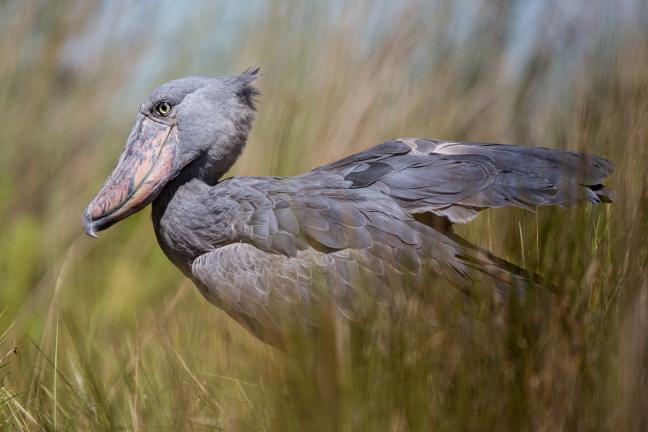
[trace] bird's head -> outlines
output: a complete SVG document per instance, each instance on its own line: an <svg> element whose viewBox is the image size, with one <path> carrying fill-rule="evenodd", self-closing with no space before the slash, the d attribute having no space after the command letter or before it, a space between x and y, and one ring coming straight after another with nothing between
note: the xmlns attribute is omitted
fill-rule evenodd
<svg viewBox="0 0 648 432"><path fill-rule="evenodd" d="M215 182L234 162L244 146L254 115L255 98L259 93L251 84L258 76L258 69L251 69L236 77L190 77L167 82L151 93L142 104L123 151L116 165L100 190L83 212L82 223L84 230L88 235L96 237L96 232L105 229L141 209L156 198L167 183L185 170L191 169L193 173L209 183Z"/></svg>

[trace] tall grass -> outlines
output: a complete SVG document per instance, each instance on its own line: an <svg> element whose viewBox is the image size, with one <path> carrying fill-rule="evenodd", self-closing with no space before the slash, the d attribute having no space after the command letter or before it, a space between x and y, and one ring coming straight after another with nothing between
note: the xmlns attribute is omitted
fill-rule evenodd
<svg viewBox="0 0 648 432"><path fill-rule="evenodd" d="M0 96L2 119L0 130L0 335L0 429L17 430L306 430L644 430L648 428L646 376L648 365L648 10L637 1L632 16L620 19L613 1L590 3L562 34L554 23L562 3L550 1L537 17L543 32L525 58L512 63L507 35L521 1L460 2L474 21L460 38L455 2L410 2L383 14L369 2L356 2L341 9L325 3L268 2L241 27L225 52L205 42L224 19L214 5L188 15L186 25L177 29L160 17L133 21L127 43L99 43L76 63L62 61L73 42L93 33L97 17L111 2L0 2ZM460 235L542 275L560 288L550 300L537 294L499 306L479 297L470 299L431 286L437 313L433 324L425 309L405 303L396 315L377 314L348 327L325 315L318 337L294 336L292 356L277 352L254 339L220 311L208 304L165 258L154 240L147 209L106 232L98 242L83 237L79 224L80 211L99 186L124 143L140 98L162 81L186 74L235 74L250 65L260 65L264 74L258 118L245 153L232 172L236 175L292 175L392 137L407 136L517 143L579 150L604 155L617 165L610 185L619 192L615 205L566 209L540 208L537 213L501 208L481 214L474 223L458 228ZM162 46L166 56L152 67L141 62ZM113 3L116 27L129 13L129 7Z"/></svg>

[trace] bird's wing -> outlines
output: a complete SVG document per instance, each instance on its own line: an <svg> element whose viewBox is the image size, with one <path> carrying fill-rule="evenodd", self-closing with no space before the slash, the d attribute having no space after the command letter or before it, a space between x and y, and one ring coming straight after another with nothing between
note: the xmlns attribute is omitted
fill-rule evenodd
<svg viewBox="0 0 648 432"><path fill-rule="evenodd" d="M526 208L541 205L571 206L581 201L596 203L612 201L614 194L600 183L613 171L613 165L607 159L577 152L499 144L451 142L412 138L388 141L368 150L320 167L306 175L318 175L322 172L335 173L346 180L350 188L369 188L379 190L393 198L402 208L412 214L428 212L447 217L452 223L463 223L472 220L480 209L510 205Z"/></svg>

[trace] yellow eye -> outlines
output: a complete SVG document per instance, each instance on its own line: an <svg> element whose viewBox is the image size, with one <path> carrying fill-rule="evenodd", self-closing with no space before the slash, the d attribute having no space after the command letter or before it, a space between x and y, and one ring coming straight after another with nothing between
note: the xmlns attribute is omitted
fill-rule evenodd
<svg viewBox="0 0 648 432"><path fill-rule="evenodd" d="M164 117L170 114L172 107L168 102L160 102L155 106L155 110L160 116Z"/></svg>

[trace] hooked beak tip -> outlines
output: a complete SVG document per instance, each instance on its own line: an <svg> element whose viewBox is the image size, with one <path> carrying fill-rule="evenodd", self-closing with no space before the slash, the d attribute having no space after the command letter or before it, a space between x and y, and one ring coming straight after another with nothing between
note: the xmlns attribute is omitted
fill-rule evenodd
<svg viewBox="0 0 648 432"><path fill-rule="evenodd" d="M83 212L82 219L82 226L85 233L89 236L93 238L97 239L99 238L95 231L94 223L91 218L89 214L87 209Z"/></svg>

